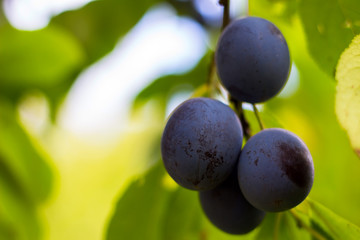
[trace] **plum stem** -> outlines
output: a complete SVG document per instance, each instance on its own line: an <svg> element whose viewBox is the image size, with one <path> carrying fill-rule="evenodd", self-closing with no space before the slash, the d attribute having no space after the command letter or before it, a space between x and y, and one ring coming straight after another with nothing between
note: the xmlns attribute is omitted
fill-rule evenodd
<svg viewBox="0 0 360 240"><path fill-rule="evenodd" d="M250 126L247 120L246 120L242 106L242 102L240 102L230 96L229 97L229 102L233 103L236 113L238 116L240 120L241 124L243 128L244 134L246 141L251 137L251 131ZM223 12L223 21L221 30L223 31L230 22L230 0L219 0L219 4L223 6L224 7ZM215 62L213 59L213 63L215 66Z"/></svg>
<svg viewBox="0 0 360 240"><path fill-rule="evenodd" d="M259 112L255 104L252 104L255 115L257 120L259 124L260 129L263 130L264 128L264 126L261 120Z"/></svg>
<svg viewBox="0 0 360 240"><path fill-rule="evenodd" d="M219 4L223 6L224 7L223 18L222 29L223 31L228 24L229 24L230 20L230 0L219 0Z"/></svg>
<svg viewBox="0 0 360 240"><path fill-rule="evenodd" d="M233 103L235 111L238 116L240 121L243 128L244 136L245 137L246 141L250 139L251 135L251 131L250 126L247 120L246 120L242 106L242 103L238 101L230 96L229 102Z"/></svg>
<svg viewBox="0 0 360 240"><path fill-rule="evenodd" d="M208 91L210 98L213 98L215 92L220 92L218 85L218 82L216 76L216 71L215 58L215 54L213 53L211 57L211 61L209 69L207 84L209 90Z"/></svg>
<svg viewBox="0 0 360 240"><path fill-rule="evenodd" d="M209 71L208 77L207 84L209 88L209 96L212 98L214 96L214 92L220 92L219 86L219 82L217 81L216 74L215 54L213 53L211 57L211 61ZM219 0L219 4L223 6L224 7L223 12L223 21L221 29L221 31L223 31L230 21L230 0Z"/></svg>
<svg viewBox="0 0 360 240"><path fill-rule="evenodd" d="M240 121L243 128L244 136L246 140L246 141L250 139L251 135L251 131L250 126L247 120L246 120L242 106L242 102L240 102L233 98L229 95L229 102L233 103L235 111L238 116ZM230 0L219 0L219 4L223 6L224 7L223 12L223 21L221 29L223 31L230 22ZM213 56L212 65L214 65L214 69L215 69L215 65L214 54Z"/></svg>

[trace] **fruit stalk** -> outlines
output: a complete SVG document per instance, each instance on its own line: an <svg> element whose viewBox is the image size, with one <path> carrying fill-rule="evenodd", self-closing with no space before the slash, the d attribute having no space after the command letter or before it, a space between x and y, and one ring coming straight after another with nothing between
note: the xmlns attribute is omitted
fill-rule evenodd
<svg viewBox="0 0 360 240"><path fill-rule="evenodd" d="M264 128L263 124L260 117L258 110L255 104L252 104L254 113L255 113L255 115L259 124L260 129L263 130Z"/></svg>
<svg viewBox="0 0 360 240"><path fill-rule="evenodd" d="M250 139L251 135L251 130L250 125L246 119L244 113L243 109L242 108L242 103L238 101L230 96L229 97L229 102L231 102L233 104L235 112L238 116L240 121L243 128L244 138L245 136L246 141L248 141Z"/></svg>
<svg viewBox="0 0 360 240"><path fill-rule="evenodd" d="M223 16L223 21L222 28L220 29L224 30L227 25L229 24L230 20L230 0L219 0L219 4L223 6L224 7Z"/></svg>

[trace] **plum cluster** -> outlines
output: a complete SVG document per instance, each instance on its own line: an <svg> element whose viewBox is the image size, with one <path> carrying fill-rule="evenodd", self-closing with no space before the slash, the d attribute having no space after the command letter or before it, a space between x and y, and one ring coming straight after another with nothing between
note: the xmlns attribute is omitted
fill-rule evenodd
<svg viewBox="0 0 360 240"><path fill-rule="evenodd" d="M179 185L188 189L199 191L200 203L205 214L212 223L220 229L231 234L245 234L256 228L262 221L266 212L276 212L288 210L296 206L306 198L313 184L314 172L312 157L307 147L301 139L289 131L278 128L265 129L252 136L243 147L243 129L237 114L227 105L217 100L208 98L192 98L179 105L171 114L164 129L161 141L161 150L163 162L168 173ZM215 55L216 65L220 80L233 99L239 102L257 103L265 101L277 94L285 84L289 75L290 61L288 48L284 37L275 25L265 19L254 17L247 17L233 21L223 32L219 40Z"/></svg>

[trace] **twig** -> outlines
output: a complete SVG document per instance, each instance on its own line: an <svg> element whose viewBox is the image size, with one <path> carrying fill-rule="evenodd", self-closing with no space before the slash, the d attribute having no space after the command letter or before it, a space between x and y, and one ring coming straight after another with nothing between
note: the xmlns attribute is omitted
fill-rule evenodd
<svg viewBox="0 0 360 240"><path fill-rule="evenodd" d="M216 71L215 58L215 54L213 53L211 57L211 61L209 69L207 83L209 91L209 95L212 99L214 96L214 92L218 90L217 82L215 81L216 77L215 78Z"/></svg>
<svg viewBox="0 0 360 240"><path fill-rule="evenodd" d="M246 141L250 139L251 135L251 131L250 126L247 120L246 120L242 106L242 103L238 101L230 96L230 97L229 101L233 103L235 110L235 111L239 118L242 126L243 128L244 134L244 138L245 136Z"/></svg>
<svg viewBox="0 0 360 240"><path fill-rule="evenodd" d="M216 69L215 58L215 54L213 53L211 57L211 61L209 71L207 82L208 87L209 85L210 92L209 94L211 98L212 96L213 98L213 92L218 91L219 91L218 84L214 79L215 79ZM221 30L223 31L225 27L229 24L230 20L230 12L229 14L230 7L229 0L219 0L219 4L220 4L224 7L223 14L223 21Z"/></svg>
<svg viewBox="0 0 360 240"><path fill-rule="evenodd" d="M224 7L223 18L222 30L224 30L227 25L229 24L230 20L230 0L219 0L219 4L223 6Z"/></svg>
<svg viewBox="0 0 360 240"><path fill-rule="evenodd" d="M265 129L264 128L264 127L261 120L258 110L259 109L257 109L255 104L252 104L255 115L258 122L261 130Z"/></svg>

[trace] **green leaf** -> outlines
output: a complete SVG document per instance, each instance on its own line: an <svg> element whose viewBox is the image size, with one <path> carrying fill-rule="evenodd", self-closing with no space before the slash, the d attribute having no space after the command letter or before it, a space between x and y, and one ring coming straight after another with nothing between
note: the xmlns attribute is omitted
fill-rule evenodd
<svg viewBox="0 0 360 240"><path fill-rule="evenodd" d="M352 145L359 157L360 157L360 83L360 34L354 38L349 48L344 51L340 58L336 73L337 84L336 93L336 112L339 122L347 132Z"/></svg>
<svg viewBox="0 0 360 240"><path fill-rule="evenodd" d="M33 202L41 202L45 200L50 193L52 185L52 171L44 158L34 147L30 139L16 120L15 116L15 112L10 106L3 102L0 102L0 131L1 135L0 142L0 153L2 157L0 162L1 168L0 173L7 183L12 185L12 189L17 191L19 193L24 193L21 198L25 198Z"/></svg>
<svg viewBox="0 0 360 240"><path fill-rule="evenodd" d="M183 240L188 240L192 239L196 240L200 238L202 233L202 211L201 211L197 193L196 192L179 187L175 192L171 194L165 215L163 219L162 227L163 231L162 239Z"/></svg>
<svg viewBox="0 0 360 240"><path fill-rule="evenodd" d="M270 239L275 239L274 237L274 233L276 230L275 224L276 222L276 215L272 213L267 213L264 219L259 228L261 228L254 239L258 240L263 239L265 240Z"/></svg>
<svg viewBox="0 0 360 240"><path fill-rule="evenodd" d="M2 221L4 220L0 219L0 239L13 240L15 240L16 233L15 232L9 224Z"/></svg>
<svg viewBox="0 0 360 240"><path fill-rule="evenodd" d="M0 27L8 22L7 21L7 20L4 13L3 8L3 2L4 1L0 0Z"/></svg>
<svg viewBox="0 0 360 240"><path fill-rule="evenodd" d="M339 216L334 213L319 203L313 200L308 199L293 210L290 210L293 216L298 222L300 226L307 230L316 239L324 239L328 240L337 239L360 239L360 228Z"/></svg>
<svg viewBox="0 0 360 240"><path fill-rule="evenodd" d="M14 182L9 181L9 180L4 174L4 168L0 173L0 197L1 195L0 204L0 238L8 240L14 239L19 240L36 240L40 239L41 233L40 225L35 206L25 198L24 199L24 194L19 191L19 189L14 188Z"/></svg>
<svg viewBox="0 0 360 240"><path fill-rule="evenodd" d="M37 211L38 204L46 199L50 192L52 184L52 177L50 169L46 162L34 147L28 136L17 122L15 118L15 113L9 104L0 100L0 131L1 135L0 142L0 233L0 239L33 240L37 240L41 238L41 229L40 222Z"/></svg>
<svg viewBox="0 0 360 240"><path fill-rule="evenodd" d="M295 219L291 216L289 212L282 212L280 213L268 213L265 218L263 223L261 224L260 229L255 239L262 240L283 239L302 240L311 239L310 234L303 229L296 223Z"/></svg>
<svg viewBox="0 0 360 240"><path fill-rule="evenodd" d="M266 108L262 109L264 110L259 111L258 110L261 123L263 124L264 128L284 128L284 127L280 120L272 113L270 109ZM249 110L245 109L243 110L244 112L245 118L249 124L250 128L250 131L251 135L255 135L257 133L261 130L260 125L253 110Z"/></svg>
<svg viewBox="0 0 360 240"><path fill-rule="evenodd" d="M360 33L360 27L358 23L360 19L360 6L357 0L302 0L299 5L299 14L306 34L308 47L311 54L321 69L332 76L334 76L336 65L340 56L343 51L349 44L354 35Z"/></svg>
<svg viewBox="0 0 360 240"><path fill-rule="evenodd" d="M200 86L206 82L208 75L210 60L211 55L205 55L195 68L185 74L179 75L171 75L165 76L155 80L141 91L136 97L134 101L134 107L135 107L153 98L157 98L162 100L165 105L171 97L173 93L182 89L186 89L190 88L194 89Z"/></svg>
<svg viewBox="0 0 360 240"><path fill-rule="evenodd" d="M53 19L50 25L60 25L69 31L78 38L81 43L85 48L87 55L88 63L92 63L112 50L120 38L131 29L151 6L160 0L139 0L135 1L131 0L102 0L100 1L93 1L81 8L63 13Z"/></svg>
<svg viewBox="0 0 360 240"><path fill-rule="evenodd" d="M255 237L259 229L260 228L258 228L247 234L243 235L235 235L226 233L216 227L207 219L206 220L204 215L204 230L199 234L201 234L199 239L214 240L220 240L218 239L225 240L251 240L255 239Z"/></svg>
<svg viewBox="0 0 360 240"><path fill-rule="evenodd" d="M287 27L293 27L298 21L299 16L306 38L307 47L312 57L316 62L320 68L333 78L334 76L335 68L342 51L348 46L351 40L355 35L360 33L360 6L357 0L304 0L300 1L292 0L251 0L249 6L249 10L252 15L264 17L278 24L282 31ZM290 49L300 46L296 46L287 38ZM293 33L297 36L302 34L298 31ZM294 49L289 50L296 51Z"/></svg>
<svg viewBox="0 0 360 240"><path fill-rule="evenodd" d="M271 15L271 17L277 16L275 17L282 19L288 24L293 20L293 17L297 10L298 1L292 0L250 0L249 3L249 9L250 15L261 16L267 18Z"/></svg>
<svg viewBox="0 0 360 240"><path fill-rule="evenodd" d="M8 25L5 25L0 28L0 94L9 94L9 92L18 96L24 90L31 88L42 89L56 89L64 81L72 77L82 66L84 59L84 54L78 41L66 32L56 27L49 27L41 30L33 31L20 31L13 28Z"/></svg>
<svg viewBox="0 0 360 240"><path fill-rule="evenodd" d="M334 240L334 238L327 232L328 231L324 229L324 227L315 221L313 220L310 221L311 225L310 225L312 229L318 233L325 239L330 240Z"/></svg>
<svg viewBox="0 0 360 240"><path fill-rule="evenodd" d="M108 227L106 239L110 240L121 239L137 239L158 240L162 234L160 223L164 212L169 192L163 185L162 183L165 171L162 163L159 163L148 172L145 177L133 182L119 200L117 204L116 209L112 217Z"/></svg>
<svg viewBox="0 0 360 240"><path fill-rule="evenodd" d="M312 221L321 225L325 227L327 233L328 233L335 239L360 239L360 228L337 215L322 205L312 200L307 200L311 208L311 213L312 211L311 217Z"/></svg>

